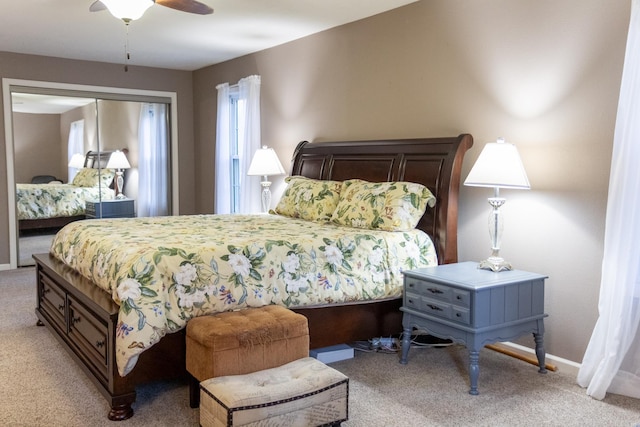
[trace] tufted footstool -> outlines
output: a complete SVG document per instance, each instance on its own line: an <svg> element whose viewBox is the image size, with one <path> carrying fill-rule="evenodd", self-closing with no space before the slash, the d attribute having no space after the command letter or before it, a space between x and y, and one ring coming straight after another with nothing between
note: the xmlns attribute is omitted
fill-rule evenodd
<svg viewBox="0 0 640 427"><path fill-rule="evenodd" d="M186 328L186 369L192 377L190 385L190 404L193 408L198 407L200 394L199 383L204 380L221 376L245 374L279 366L309 356L309 340L308 323L306 317L281 306L269 305L264 307L250 308L208 316L197 317L189 321Z"/></svg>
<svg viewBox="0 0 640 427"><path fill-rule="evenodd" d="M348 377L314 358L306 357L278 367L244 375L225 376L209 379L201 383L200 425L204 427L235 426L263 426L276 427L338 425L348 419Z"/></svg>

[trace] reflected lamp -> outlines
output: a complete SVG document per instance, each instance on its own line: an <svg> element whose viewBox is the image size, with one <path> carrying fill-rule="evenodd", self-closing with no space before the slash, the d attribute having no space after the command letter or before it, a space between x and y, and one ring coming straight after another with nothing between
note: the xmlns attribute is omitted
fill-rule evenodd
<svg viewBox="0 0 640 427"><path fill-rule="evenodd" d="M107 163L106 168L116 170L116 199L123 199L127 197L123 193L123 170L131 167L128 161L124 152L117 150L112 153Z"/></svg>
<svg viewBox="0 0 640 427"><path fill-rule="evenodd" d="M247 173L250 176L262 176L263 178L261 182L262 189L261 200L263 213L267 213L271 203L271 196L270 187L271 183L268 179L269 176L277 175L281 175L285 173L284 169L273 149L266 146L264 146L257 150L253 157Z"/></svg>
<svg viewBox="0 0 640 427"><path fill-rule="evenodd" d="M491 270L495 272L512 269L511 264L505 261L499 254L503 227L503 220L500 208L506 201L499 193L500 188L515 189L529 189L530 185L522 162L515 145L505 142L503 138L498 138L497 142L486 144L465 180L464 185L468 186L487 187L494 188L494 196L487 199L492 209L489 218L489 232L491 239L491 254L487 259L480 262L479 268Z"/></svg>
<svg viewBox="0 0 640 427"><path fill-rule="evenodd" d="M73 154L68 164L68 168L82 169L84 166L85 157L81 154L80 153L76 153L74 154Z"/></svg>

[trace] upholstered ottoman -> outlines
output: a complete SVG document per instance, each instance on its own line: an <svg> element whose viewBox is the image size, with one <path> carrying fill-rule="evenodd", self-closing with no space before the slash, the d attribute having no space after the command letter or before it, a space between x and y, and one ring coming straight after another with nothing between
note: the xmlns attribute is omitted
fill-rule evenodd
<svg viewBox="0 0 640 427"><path fill-rule="evenodd" d="M186 368L192 377L190 385L190 405L194 408L198 406L200 381L220 376L245 374L269 368L273 368L309 355L309 340L308 323L306 317L281 306L269 305L264 307L250 308L208 316L197 317L189 321L186 328Z"/></svg>
<svg viewBox="0 0 640 427"><path fill-rule="evenodd" d="M200 385L201 392L200 423L202 427L225 426L280 426L284 427L303 426L339 425L348 419L348 377L314 358L306 357L279 367L244 375L224 376L203 381Z"/></svg>

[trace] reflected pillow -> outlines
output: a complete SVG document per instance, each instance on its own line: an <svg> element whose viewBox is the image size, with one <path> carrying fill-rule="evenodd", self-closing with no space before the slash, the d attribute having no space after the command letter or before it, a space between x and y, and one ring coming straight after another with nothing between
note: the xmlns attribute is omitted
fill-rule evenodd
<svg viewBox="0 0 640 427"><path fill-rule="evenodd" d="M375 229L390 231L406 231L414 229L425 212L427 205L431 207L435 205L435 198L428 188L418 183L404 182L380 182L374 183L361 180L346 180L343 184L340 200L332 216L332 222L356 228Z"/></svg>
<svg viewBox="0 0 640 427"><path fill-rule="evenodd" d="M327 222L331 220L332 215L338 203L342 186L342 182L325 180L317 180L299 176L285 177L285 181L288 185L275 209L275 213L285 216L313 221Z"/></svg>
<svg viewBox="0 0 640 427"><path fill-rule="evenodd" d="M100 182L102 187L109 187L111 184L115 175L115 170L109 169L82 168L76 174L72 182L73 185L79 187L98 187Z"/></svg>

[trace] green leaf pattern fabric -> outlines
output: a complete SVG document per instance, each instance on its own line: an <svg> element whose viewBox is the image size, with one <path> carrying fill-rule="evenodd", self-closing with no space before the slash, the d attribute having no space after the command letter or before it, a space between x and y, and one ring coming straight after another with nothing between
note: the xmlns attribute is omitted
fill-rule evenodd
<svg viewBox="0 0 640 427"><path fill-rule="evenodd" d="M69 184L16 184L16 199L18 220L45 219L59 217L77 216L85 214L86 200L106 200L115 198L114 191L105 186L101 187L79 187Z"/></svg>
<svg viewBox="0 0 640 427"><path fill-rule="evenodd" d="M276 215L194 215L170 217L87 220L69 224L56 235L51 250L55 256L111 294L120 307L117 335L117 363L120 374L125 375L133 368L139 354L154 344L165 334L179 330L193 317L246 307L254 307L275 304L292 307L379 299L402 296L402 270L437 265L435 248L427 235L421 231L389 232L351 228L328 223L324 224Z"/></svg>
<svg viewBox="0 0 640 427"><path fill-rule="evenodd" d="M275 209L275 213L294 218L299 218L314 221L326 222L330 221L333 213L338 203L342 186L342 182L325 180L316 180L300 176L292 176L285 178L287 186L278 204Z"/></svg>
<svg viewBox="0 0 640 427"><path fill-rule="evenodd" d="M406 231L414 229L425 212L427 206L434 207L436 199L428 188L418 183L404 182L370 182L359 180L346 180L343 184L340 200L332 216L332 221L342 225L366 229L377 229L389 231Z"/></svg>

